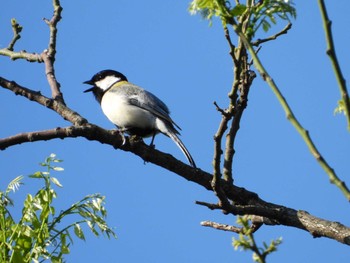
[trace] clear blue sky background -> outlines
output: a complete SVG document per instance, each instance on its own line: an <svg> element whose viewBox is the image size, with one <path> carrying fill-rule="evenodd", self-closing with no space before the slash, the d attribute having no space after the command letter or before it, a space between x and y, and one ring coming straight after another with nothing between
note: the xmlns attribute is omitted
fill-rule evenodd
<svg viewBox="0 0 350 263"><path fill-rule="evenodd" d="M123 72L131 81L151 91L167 103L174 119L183 129L182 138L201 169L212 172L213 136L221 119L213 104L213 100L223 107L227 105L227 95L232 81L232 65L220 22L215 20L212 27L199 16L191 16L187 10L189 1L110 1L63 1L63 18L58 27L56 74L68 105L92 122L108 129L114 128L103 114L91 95L82 93L86 87L82 83L99 70L110 68ZM58 190L57 210L64 209L87 194L101 193L107 197L108 223L115 228L119 239L95 238L88 233L86 242L76 239L66 262L251 262L251 253L233 251L231 244L234 234L201 227L199 223L205 219L235 225L235 218L195 205L195 200L215 202L213 194L163 169L144 162L130 153L115 150L108 146L79 138L22 144L0 152L0 185L3 190L10 180L19 175L26 175L41 169L37 164L52 152L64 161L65 172L57 175L64 187ZM235 184L256 192L265 200L297 209L306 210L317 216L350 225L349 205L338 189L329 184L328 178L310 154L298 134L286 119L280 105L267 85L258 77L254 82L238 136L234 166ZM320 151L339 175L350 184L349 171L349 137L344 116L332 114L340 95L325 50L324 34L317 1L309 1L296 1L298 16L291 31L276 41L266 44L259 53L264 64L284 94L302 124L309 130ZM270 227L264 226L255 234L259 242L284 237L278 252L268 258L268 262L349 262L350 252L348 247L326 238L313 239L311 235L303 231L282 226ZM52 13L51 1L24 1L12 0L2 4L0 12L0 48L7 46L12 36L10 19L15 17L24 28L21 39L15 49L41 53L48 44L48 29L42 18L50 18ZM0 88L0 138L26 131L32 131L70 125L54 113L6 90ZM6 57L0 57L1 76L49 96L50 92L45 77L43 64L31 64L24 61L11 61ZM348 0L326 1L332 21L337 51L345 77L349 79L350 70L349 57L350 21ZM156 148L187 161L169 138L161 135L156 138ZM35 191L37 184L32 180L25 179L25 185L13 196L18 209L26 193ZM280 24L272 30L276 32L285 25Z"/></svg>

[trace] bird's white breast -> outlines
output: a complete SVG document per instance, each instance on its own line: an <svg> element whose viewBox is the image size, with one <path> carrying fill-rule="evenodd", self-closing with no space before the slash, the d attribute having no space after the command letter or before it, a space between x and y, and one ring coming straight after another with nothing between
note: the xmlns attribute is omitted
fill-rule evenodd
<svg viewBox="0 0 350 263"><path fill-rule="evenodd" d="M139 107L132 105L128 103L126 97L119 92L107 91L104 95L101 102L101 106L104 113L110 121L116 125L120 128L131 128L129 127L138 128L154 128L155 124L155 116L149 112Z"/></svg>

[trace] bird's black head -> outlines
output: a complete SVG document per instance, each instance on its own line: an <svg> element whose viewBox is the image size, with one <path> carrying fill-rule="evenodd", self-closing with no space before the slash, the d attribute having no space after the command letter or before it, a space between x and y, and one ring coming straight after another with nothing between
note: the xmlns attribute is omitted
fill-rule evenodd
<svg viewBox="0 0 350 263"><path fill-rule="evenodd" d="M97 73L89 80L82 83L92 85L94 86L84 91L85 93L88 92L92 92L99 103L101 102L103 94L112 86L116 83L120 81L127 81L127 78L121 73L120 72L108 69L109 70L104 70Z"/></svg>

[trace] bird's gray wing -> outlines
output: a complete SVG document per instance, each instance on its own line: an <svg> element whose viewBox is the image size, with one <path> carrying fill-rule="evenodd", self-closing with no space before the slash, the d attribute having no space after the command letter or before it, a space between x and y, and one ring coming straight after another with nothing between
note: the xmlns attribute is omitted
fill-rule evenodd
<svg viewBox="0 0 350 263"><path fill-rule="evenodd" d="M138 94L133 94L129 96L128 101L130 104L141 108L150 112L160 118L166 120L174 125L180 130L182 129L172 120L170 116L169 117L170 112L168 108L165 104L164 102L163 102L153 94L147 91L142 89L142 90L137 93Z"/></svg>

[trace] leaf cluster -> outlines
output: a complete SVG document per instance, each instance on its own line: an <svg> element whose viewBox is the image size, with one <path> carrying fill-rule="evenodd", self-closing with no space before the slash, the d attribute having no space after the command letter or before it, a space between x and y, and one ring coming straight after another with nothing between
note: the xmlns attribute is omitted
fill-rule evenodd
<svg viewBox="0 0 350 263"><path fill-rule="evenodd" d="M234 3L230 3L233 1L215 0L193 0L190 5L189 9L192 14L200 13L204 19L206 19L212 22L212 18L216 17L220 18L225 27L228 24L239 24L239 21L248 21L247 29L252 38L261 27L266 32L271 28L272 24L276 24L278 18L284 20L290 21L289 20L296 17L296 10L292 2L293 1L275 0L261 0L259 1L247 0L245 4L241 4L237 1Z"/></svg>
<svg viewBox="0 0 350 263"><path fill-rule="evenodd" d="M235 250L240 249L247 251L253 251L253 261L260 263L264 263L267 256L276 251L278 246L283 242L281 237L275 240L272 240L269 245L264 241L262 247L258 247L253 233L253 229L249 223L249 216L241 216L237 218L237 223L242 226L241 231L238 238L233 238L233 246Z"/></svg>
<svg viewBox="0 0 350 263"><path fill-rule="evenodd" d="M111 237L116 237L114 232L107 224L105 220L107 212L104 206L104 201L105 197L98 194L89 195L77 202L67 209L57 213L53 202L57 197L57 193L54 187L63 187L58 179L52 176L52 171L63 171L62 167L52 165L61 162L53 153L44 162L39 165L46 167L46 171L40 171L28 176L29 178L42 180L44 186L34 195L28 194L24 202L21 218L16 222L9 211L8 206L13 205L13 201L10 199L9 194L17 190L22 183L23 175L12 180L5 191L0 191L0 258L1 262L14 262L18 263L27 262L41 262L49 258L53 262L63 262L63 256L70 253L70 245L74 242L71 234L72 230L78 238L85 240L85 236L81 225L86 224L93 234L97 236L101 233L105 233L109 239ZM66 221L74 215L77 215L79 219L63 227L61 221Z"/></svg>

